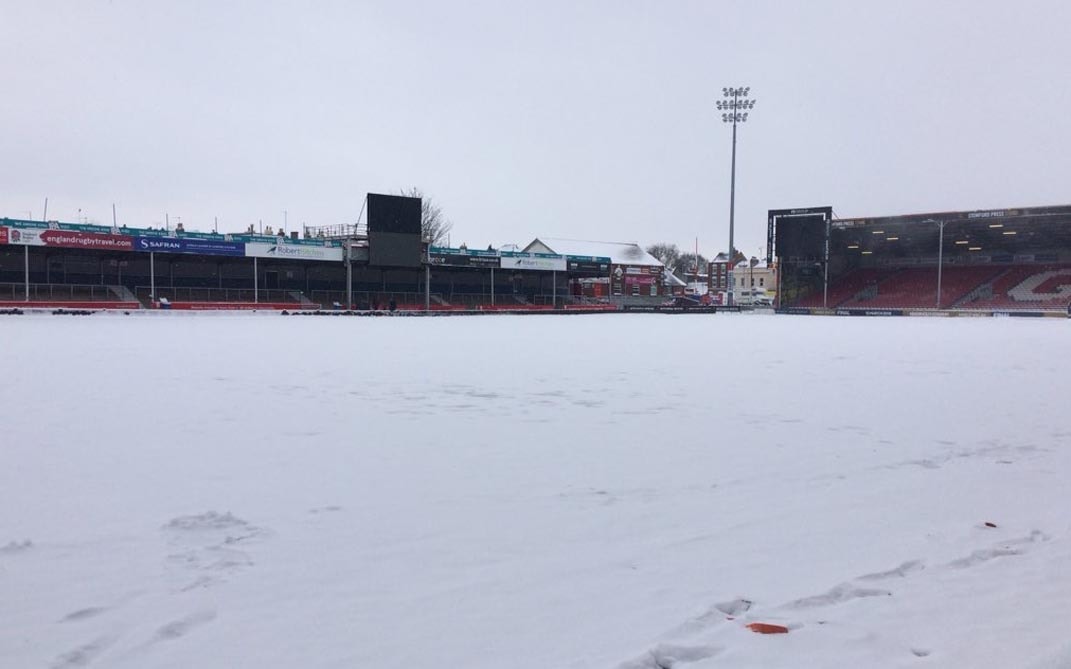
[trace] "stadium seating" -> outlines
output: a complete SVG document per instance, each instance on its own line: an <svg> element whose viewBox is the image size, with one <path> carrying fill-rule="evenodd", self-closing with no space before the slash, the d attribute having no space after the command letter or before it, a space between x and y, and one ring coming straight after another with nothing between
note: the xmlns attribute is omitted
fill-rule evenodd
<svg viewBox="0 0 1071 669"><path fill-rule="evenodd" d="M945 267L942 273L942 307L965 309L1066 309L1071 300L1071 265L1037 266L978 265ZM888 309L927 309L937 307L937 277L936 266L897 269L856 269L830 284L828 304L830 308ZM822 294L818 291L791 305L814 308L822 306Z"/></svg>
<svg viewBox="0 0 1071 669"><path fill-rule="evenodd" d="M848 300L842 307L880 308L884 309L933 308L937 307L937 267L916 267L899 270L879 284L876 294L868 298ZM989 266L979 266L963 267L944 267L942 274L942 307L948 308L977 287L993 279L1002 270Z"/></svg>
<svg viewBox="0 0 1071 669"><path fill-rule="evenodd" d="M965 300L956 306L967 309L1065 309L1071 302L1071 265L1054 265L1044 266L1031 265L1009 267L993 280L989 294L969 300Z"/></svg>
<svg viewBox="0 0 1071 669"><path fill-rule="evenodd" d="M851 300L870 287L875 286L892 274L892 270L867 268L861 268L851 271L831 284L829 288L827 305L831 308L836 307L847 301ZM803 298L792 306L819 308L823 306L823 292L815 292Z"/></svg>

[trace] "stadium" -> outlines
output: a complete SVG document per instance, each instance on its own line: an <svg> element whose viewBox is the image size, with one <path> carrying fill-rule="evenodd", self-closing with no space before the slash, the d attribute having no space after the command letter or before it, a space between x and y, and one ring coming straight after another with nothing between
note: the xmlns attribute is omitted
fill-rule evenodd
<svg viewBox="0 0 1071 669"><path fill-rule="evenodd" d="M421 238L421 199L371 194L367 198L368 217L365 223L311 227L289 233L247 230L239 234L160 229L0 218L0 305L10 308L229 310L335 310L458 313L506 311L521 312L592 312L658 305L670 291L663 279L665 267L635 244L548 239L535 239L525 247L474 249L431 246Z"/></svg>
<svg viewBox="0 0 1071 669"><path fill-rule="evenodd" d="M240 234L37 221L0 218L0 304L7 308L231 310L321 310L427 312L436 313L659 310L666 297L679 293L662 264L635 244L537 238L524 247L473 249L430 246L421 240L419 199L370 194L368 223L317 227L267 234L249 229ZM982 315L1059 316L1067 313L1071 302L1071 205L837 219L831 207L769 210L766 265L775 269L777 312L791 314L884 315ZM724 277L711 262L707 277Z"/></svg>
<svg viewBox="0 0 1071 669"><path fill-rule="evenodd" d="M845 315L903 315L932 313L1035 316L1067 314L1071 300L1071 205L840 219L832 218L832 207L770 210L768 221L768 250L780 268L780 309L786 313L833 313Z"/></svg>

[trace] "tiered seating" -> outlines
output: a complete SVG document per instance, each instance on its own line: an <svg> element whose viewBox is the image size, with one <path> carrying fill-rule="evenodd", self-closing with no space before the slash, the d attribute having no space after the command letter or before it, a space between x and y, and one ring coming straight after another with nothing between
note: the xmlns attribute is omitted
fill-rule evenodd
<svg viewBox="0 0 1071 669"><path fill-rule="evenodd" d="M900 270L882 282L879 286L876 295L847 301L840 306L847 308L878 308L887 309L932 308L936 307L937 297L937 267L917 267ZM942 307L947 308L979 286L993 279L1002 270L989 266L977 266L975 267L945 267L942 273Z"/></svg>
<svg viewBox="0 0 1071 669"><path fill-rule="evenodd" d="M838 306L842 303L852 299L859 293L869 286L875 285L892 274L891 270L867 268L862 268L853 270L831 284L829 288L827 305L831 308ZM793 306L819 308L823 306L823 294L819 290L796 302Z"/></svg>
<svg viewBox="0 0 1071 669"><path fill-rule="evenodd" d="M950 308L965 296L981 286L991 281L1002 273L1003 268L998 266L983 266L973 267L945 267L942 276L942 297L941 304L943 308Z"/></svg>
<svg viewBox="0 0 1071 669"><path fill-rule="evenodd" d="M870 298L849 300L840 305L846 308L905 308L922 306L933 307L936 302L936 268L911 268L901 270L891 275L881 283L876 294Z"/></svg>
<svg viewBox="0 0 1071 669"><path fill-rule="evenodd" d="M1005 309L1065 309L1071 301L1071 265L1060 265L1040 266L1011 266L992 283L992 296L960 304L962 308Z"/></svg>

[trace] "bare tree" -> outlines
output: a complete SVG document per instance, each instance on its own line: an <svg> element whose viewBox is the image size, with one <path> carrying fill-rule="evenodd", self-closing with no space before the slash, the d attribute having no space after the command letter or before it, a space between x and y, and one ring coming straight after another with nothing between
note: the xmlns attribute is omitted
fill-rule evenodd
<svg viewBox="0 0 1071 669"><path fill-rule="evenodd" d="M438 246L444 241L454 225L444 215L441 207L437 205L431 197L424 194L420 188L413 187L408 189L400 189L400 195L422 199L422 238L433 246Z"/></svg>
<svg viewBox="0 0 1071 669"><path fill-rule="evenodd" d="M681 259L681 252L676 244L658 243L649 246L645 249L648 253L663 263L667 270L674 271Z"/></svg>
<svg viewBox="0 0 1071 669"><path fill-rule="evenodd" d="M689 252L682 252L676 244L658 243L647 247L646 251L664 264L667 270L671 272L683 281L694 281L697 273L706 273L708 261L703 255Z"/></svg>
<svg viewBox="0 0 1071 669"><path fill-rule="evenodd" d="M691 253L687 253L682 255L674 273L684 281L689 282L697 280L698 274L707 274L708 259L701 254Z"/></svg>

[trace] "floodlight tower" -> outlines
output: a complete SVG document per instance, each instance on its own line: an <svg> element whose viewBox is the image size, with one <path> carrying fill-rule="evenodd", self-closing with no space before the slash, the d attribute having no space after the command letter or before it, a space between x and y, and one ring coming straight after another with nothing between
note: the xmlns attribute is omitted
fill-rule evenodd
<svg viewBox="0 0 1071 669"><path fill-rule="evenodd" d="M728 264L727 273L728 292L727 297L727 304L731 306L734 302L734 280L733 276L734 258L735 175L737 132L737 125L747 121L748 113L755 105L755 100L747 98L751 89L747 87L722 88L724 99L716 102L717 110L724 112L721 115L723 122L732 125L732 156L731 179Z"/></svg>

